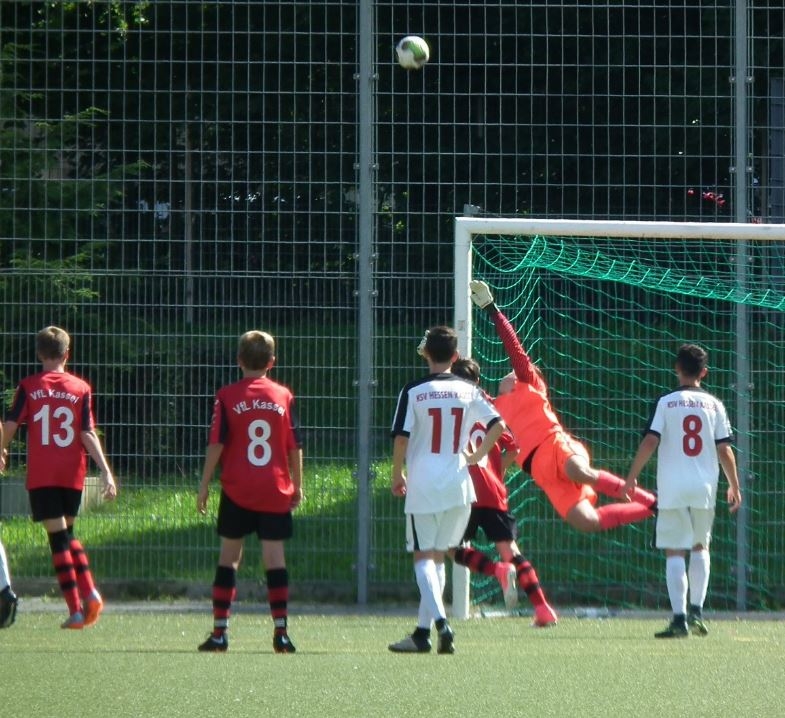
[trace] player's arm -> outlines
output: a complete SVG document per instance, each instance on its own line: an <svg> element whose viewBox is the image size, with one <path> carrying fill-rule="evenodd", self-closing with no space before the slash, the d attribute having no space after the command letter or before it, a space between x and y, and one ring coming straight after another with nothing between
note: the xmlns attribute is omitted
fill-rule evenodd
<svg viewBox="0 0 785 718"><path fill-rule="evenodd" d="M474 303L488 313L496 329L497 334L501 340L508 356L517 379L522 382L530 384L537 384L537 375L532 362L518 338L514 329L507 318L495 304L493 296L487 283L473 279L470 283L471 298Z"/></svg>
<svg viewBox="0 0 785 718"><path fill-rule="evenodd" d="M501 455L501 471L502 478L514 462L520 452L520 450L512 434L509 429L502 434L498 444Z"/></svg>
<svg viewBox="0 0 785 718"><path fill-rule="evenodd" d="M115 498L117 494L117 489L116 484L107 460L104 453L100 440L93 429L80 432L80 437L83 445L99 469L103 485L103 497L107 500L111 500Z"/></svg>
<svg viewBox="0 0 785 718"><path fill-rule="evenodd" d="M10 444L17 427L15 422L8 421L4 422L0 431L0 472L5 470L7 466L8 454L8 447Z"/></svg>
<svg viewBox="0 0 785 718"><path fill-rule="evenodd" d="M303 459L302 449L298 447L288 452L288 462L291 479L295 490L292 497L291 506L292 510L298 507L304 498L302 485Z"/></svg>
<svg viewBox="0 0 785 718"><path fill-rule="evenodd" d="M509 447L503 450L501 459L502 477L514 463L520 451L516 445L512 447Z"/></svg>
<svg viewBox="0 0 785 718"><path fill-rule="evenodd" d="M507 428L503 420L501 418L490 422L487 427L485 436L480 444L475 451L466 455L466 460L469 465L476 465L489 453Z"/></svg>
<svg viewBox="0 0 785 718"><path fill-rule="evenodd" d="M202 514L206 513L209 494L209 484L219 463L222 453L224 444L219 443L208 445L202 471L202 477L198 491L197 500L197 511Z"/></svg>
<svg viewBox="0 0 785 718"><path fill-rule="evenodd" d="M643 469L659 445L659 436L654 433L650 432L645 435L640 443L636 454L627 475L624 490L624 496L629 500L632 493L638 482L638 478Z"/></svg>
<svg viewBox="0 0 785 718"><path fill-rule="evenodd" d="M399 434L394 437L393 444L393 451L391 477L391 490L394 496L404 496L406 493L406 479L403 470L408 442L408 437L404 435Z"/></svg>
<svg viewBox="0 0 785 718"><path fill-rule="evenodd" d="M730 513L737 511L742 502L742 496L739 482L735 457L731 444L727 442L721 442L717 447L718 459L728 483L727 497Z"/></svg>
<svg viewBox="0 0 785 718"><path fill-rule="evenodd" d="M18 427L18 423L7 419L2 426L2 442L0 448L0 471L4 471L7 466L8 456L8 448L13 439Z"/></svg>

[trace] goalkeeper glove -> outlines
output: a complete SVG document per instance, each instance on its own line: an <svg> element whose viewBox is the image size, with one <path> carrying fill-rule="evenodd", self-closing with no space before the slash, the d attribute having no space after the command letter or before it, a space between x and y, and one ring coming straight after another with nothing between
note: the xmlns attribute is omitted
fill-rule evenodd
<svg viewBox="0 0 785 718"><path fill-rule="evenodd" d="M486 283L480 280L473 280L469 283L471 294L471 299L475 305L481 308L485 308L494 303L494 299L489 287Z"/></svg>
<svg viewBox="0 0 785 718"><path fill-rule="evenodd" d="M429 334L429 330L426 330L423 337L419 343L417 347L417 354L422 357L424 357L424 350L427 340Z"/></svg>

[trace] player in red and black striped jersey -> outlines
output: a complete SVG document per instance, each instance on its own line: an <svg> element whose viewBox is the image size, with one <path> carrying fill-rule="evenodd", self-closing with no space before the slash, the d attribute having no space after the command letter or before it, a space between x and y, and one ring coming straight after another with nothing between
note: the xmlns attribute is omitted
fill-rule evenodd
<svg viewBox="0 0 785 718"><path fill-rule="evenodd" d="M104 498L110 500L116 497L116 485L94 426L91 388L86 381L66 371L70 348L70 338L66 330L51 325L40 331L36 338L37 357L42 364L42 371L21 380L4 424L0 470L5 468L8 447L20 425L27 426L27 467L26 482L33 520L42 523L47 533L58 582L69 610L69 618L62 624L62 628L79 629L96 623L103 608L103 601L95 586L87 556L81 543L74 535L74 522L79 509L87 470L87 452L100 469Z"/></svg>
<svg viewBox="0 0 785 718"><path fill-rule="evenodd" d="M518 462L547 496L555 509L569 525L582 532L597 532L640 521L654 515L656 496L637 487L626 497L624 480L607 471L592 468L586 447L566 432L551 405L545 380L524 349L509 321L495 304L489 287L485 282L474 280L470 284L472 302L487 312L511 361L513 372L501 381L495 405L513 433L520 449ZM597 492L620 500L595 508Z"/></svg>
<svg viewBox="0 0 785 718"><path fill-rule="evenodd" d="M546 627L557 623L557 615L547 601L534 567L522 554L517 544L517 524L514 516L510 511L505 475L520 451L511 433L507 430L481 463L469 467L476 495L464 539L467 544L453 552L452 557L455 562L474 571L499 580L507 607L512 609L517 603L519 586L526 594L534 609L533 626ZM480 383L480 367L474 359L466 358L454 362L450 372L476 384ZM480 528L489 540L494 542L501 561L496 562L484 553L467 545L475 539ZM472 427L470 435L470 448L479 445L485 436L485 427L479 422Z"/></svg>
<svg viewBox="0 0 785 718"><path fill-rule="evenodd" d="M213 585L213 633L198 648L202 651L222 652L228 649L227 629L231 605L236 595L236 574L242 558L245 536L255 532L261 543L262 557L266 572L269 605L274 624L273 647L277 653L291 653L296 650L287 633L289 582L285 559L284 541L292 537L292 511L302 502L302 452L294 396L288 388L270 379L268 373L275 363L275 343L273 337L264 332L253 330L243 334L239 341L237 359L243 378L219 389L215 398L207 451L197 499L197 511L206 514L209 484L220 463L221 494L218 512L217 531L221 539L220 555Z"/></svg>

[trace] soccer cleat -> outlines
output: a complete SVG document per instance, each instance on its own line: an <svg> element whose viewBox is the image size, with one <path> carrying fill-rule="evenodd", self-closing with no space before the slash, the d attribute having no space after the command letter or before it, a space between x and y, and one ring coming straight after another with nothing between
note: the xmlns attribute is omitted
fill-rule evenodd
<svg viewBox="0 0 785 718"><path fill-rule="evenodd" d="M671 621L668 627L664 630L654 634L655 638L685 638L689 636L689 632L686 623Z"/></svg>
<svg viewBox="0 0 785 718"><path fill-rule="evenodd" d="M555 625L558 621L557 615L553 608L548 603L543 603L543 604L536 606L534 610L534 618L532 622L532 627L542 628Z"/></svg>
<svg viewBox="0 0 785 718"><path fill-rule="evenodd" d="M223 632L219 637L212 634L201 644L197 647L199 652L227 652L229 645L228 636Z"/></svg>
<svg viewBox="0 0 785 718"><path fill-rule="evenodd" d="M295 653L296 649L286 633L275 633L273 639L273 647L275 653Z"/></svg>
<svg viewBox="0 0 785 718"><path fill-rule="evenodd" d="M517 578L516 568L512 563L500 562L496 564L495 575L500 584L502 591L506 608L511 609L515 608L518 603Z"/></svg>
<svg viewBox="0 0 785 718"><path fill-rule="evenodd" d="M418 637L412 634L395 643L389 644L388 649L393 652L400 653L427 653L431 651L432 645L430 639L422 637Z"/></svg>
<svg viewBox="0 0 785 718"><path fill-rule="evenodd" d="M75 612L68 617L61 625L61 629L81 630L85 625L84 620L85 622L84 616L82 612Z"/></svg>
<svg viewBox="0 0 785 718"><path fill-rule="evenodd" d="M452 654L455 652L454 641L454 633L449 625L445 625L443 629L439 631L438 638L437 653L442 654Z"/></svg>
<svg viewBox="0 0 785 718"><path fill-rule="evenodd" d="M84 602L84 626L87 627L95 625L98 621L104 605L102 598L96 593Z"/></svg>
<svg viewBox="0 0 785 718"><path fill-rule="evenodd" d="M14 623L18 604L18 598L11 590L9 586L0 593L0 629L9 627Z"/></svg>
<svg viewBox="0 0 785 718"><path fill-rule="evenodd" d="M702 618L702 616L696 613L689 613L687 619L687 625L691 633L695 635L704 637L708 635L709 631Z"/></svg>

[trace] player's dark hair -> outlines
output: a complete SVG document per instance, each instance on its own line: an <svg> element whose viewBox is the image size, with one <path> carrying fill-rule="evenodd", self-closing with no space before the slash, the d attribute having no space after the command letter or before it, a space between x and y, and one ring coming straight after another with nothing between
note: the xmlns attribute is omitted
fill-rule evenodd
<svg viewBox="0 0 785 718"><path fill-rule="evenodd" d="M431 328L428 333L424 349L430 358L435 363L443 363L451 360L457 350L457 333L451 327L440 325Z"/></svg>
<svg viewBox="0 0 785 718"><path fill-rule="evenodd" d="M699 377L701 373L708 365L708 353L701 347L694 344L683 344L678 350L676 358L676 366L684 375L690 378L694 378Z"/></svg>
<svg viewBox="0 0 785 718"><path fill-rule="evenodd" d="M36 353L40 360L44 360L61 359L67 356L70 346L70 337L66 331L56 326L49 326L39 331L36 337Z"/></svg>
<svg viewBox="0 0 785 718"><path fill-rule="evenodd" d="M265 332L257 330L252 330L243 334L240 338L238 344L237 356L238 360L246 369L254 371L266 369L273 358L275 354L275 342L272 336Z"/></svg>
<svg viewBox="0 0 785 718"><path fill-rule="evenodd" d="M472 382L479 385L480 379L480 366L473 358L461 358L452 364L451 371L454 375Z"/></svg>

